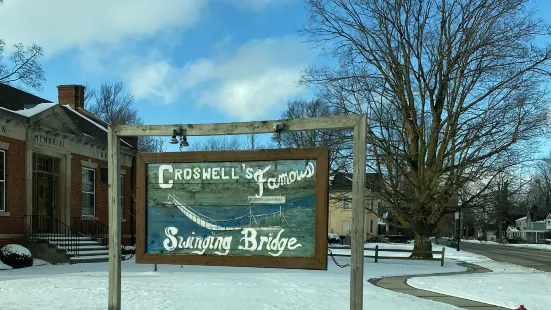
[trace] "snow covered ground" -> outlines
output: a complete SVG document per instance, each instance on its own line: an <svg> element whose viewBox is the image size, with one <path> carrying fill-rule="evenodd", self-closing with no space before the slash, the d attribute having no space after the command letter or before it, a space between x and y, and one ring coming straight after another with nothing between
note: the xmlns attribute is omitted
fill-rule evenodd
<svg viewBox="0 0 551 310"><path fill-rule="evenodd" d="M491 273L471 274L437 277L421 277L408 279L408 284L414 287L449 295L497 305L507 308L516 309L522 304L529 310L551 310L551 295L545 293L547 288L551 287L551 274L510 264L498 262L483 256L463 251L458 251L454 248L446 247L445 256L446 264L462 261L479 265L494 271ZM377 245L381 248L412 249L413 245L409 244L383 244L371 243L364 246L371 249ZM408 256L409 253L380 252L380 255L391 256ZM351 250L339 249L332 249L333 253L347 254ZM442 246L433 244L433 250L437 251L441 250ZM374 255L374 251L364 251L366 255ZM366 261L374 261L366 257ZM381 260L385 263L390 260Z"/></svg>
<svg viewBox="0 0 551 310"><path fill-rule="evenodd" d="M516 247L522 247L535 249L551 251L551 244L503 244L492 241L488 241L484 242L485 241L471 240L461 240L461 242L477 243L481 243L491 245L502 245Z"/></svg>
<svg viewBox="0 0 551 310"><path fill-rule="evenodd" d="M133 260L122 263L122 309L178 309L184 307L191 309L222 309L233 310L242 309L329 310L348 309L350 269L337 267L329 257L329 271L319 271L276 269L158 265L158 272L153 272L153 265L137 265ZM486 257L446 247L446 262L443 268L439 262L383 259L376 264L369 258L365 259L364 309L460 309L452 306L394 292L373 286L366 281L371 278L391 276L464 271L464 267L456 266L457 261L471 262L492 269L493 273L435 277L412 278L407 282L412 286L441 293L499 305L513 310L522 304L529 310L548 309L551 304L551 296L544 293L546 288L551 286L551 276L546 273L493 261ZM64 265L51 265L35 259L35 266L22 269L12 269L0 264L0 310L60 309L105 309L107 301L107 263ZM412 244L370 244L365 247L412 249ZM410 253L380 252L386 256L406 256ZM350 263L349 257L335 257L339 264ZM347 249L332 249L333 253L346 254L351 251ZM433 245L433 250L440 250L442 246Z"/></svg>
<svg viewBox="0 0 551 310"><path fill-rule="evenodd" d="M408 279L408 284L414 287L435 292L492 304L511 309L515 309L522 305L531 310L551 310L551 295L547 293L551 284L551 274L515 265L493 261L487 257L461 251L450 251L451 257L468 262L473 263L492 270L492 273L471 274L437 277L421 277Z"/></svg>
<svg viewBox="0 0 551 310"><path fill-rule="evenodd" d="M122 262L122 309L216 309L235 310L240 309L330 310L349 309L349 268L339 268L329 259L329 271L191 266L158 265L158 272L153 272L153 265L139 265L131 261ZM0 271L0 310L58 309L105 309L107 304L107 262L94 264L50 265ZM364 309L401 309L422 310L459 308L382 289L364 282ZM421 261L389 260L376 264L366 258L365 267L366 279L387 276L460 271L465 269L450 261L442 268L437 262ZM337 257L339 264L350 263L349 257Z"/></svg>

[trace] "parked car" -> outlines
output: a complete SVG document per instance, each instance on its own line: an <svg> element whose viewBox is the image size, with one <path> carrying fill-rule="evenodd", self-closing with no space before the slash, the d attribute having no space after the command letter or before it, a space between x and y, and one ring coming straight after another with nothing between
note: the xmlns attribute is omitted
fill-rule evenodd
<svg viewBox="0 0 551 310"><path fill-rule="evenodd" d="M341 239L338 235L333 233L329 233L328 236L328 243L330 244L341 243Z"/></svg>
<svg viewBox="0 0 551 310"><path fill-rule="evenodd" d="M446 246L451 247L457 247L458 245L458 240L455 238L448 238L447 241Z"/></svg>

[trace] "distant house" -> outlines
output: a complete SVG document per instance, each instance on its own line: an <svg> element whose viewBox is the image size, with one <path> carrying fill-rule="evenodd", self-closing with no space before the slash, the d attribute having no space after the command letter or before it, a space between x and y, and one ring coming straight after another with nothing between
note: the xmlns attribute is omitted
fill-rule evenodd
<svg viewBox="0 0 551 310"><path fill-rule="evenodd" d="M538 211L530 210L525 217L520 218L516 220L516 227L514 227L520 231L520 237L530 243L544 243L546 239L551 239L551 213L546 211Z"/></svg>
<svg viewBox="0 0 551 310"><path fill-rule="evenodd" d="M517 228L520 232L520 238L524 240L527 240L526 232L527 226L527 220L526 222L527 216L525 216L520 218L515 221L515 228Z"/></svg>
<svg viewBox="0 0 551 310"><path fill-rule="evenodd" d="M510 239L517 238L521 238L521 232L518 228L511 226L509 226L506 231L507 238Z"/></svg>
<svg viewBox="0 0 551 310"><path fill-rule="evenodd" d="M330 177L329 196L329 233L341 236L349 236L352 228L352 213L351 204L352 178L351 174L337 173ZM364 236L365 240L377 236L379 220L378 213L379 200L374 192L372 187L366 185L365 203L365 213ZM375 174L366 174L366 184L375 178Z"/></svg>

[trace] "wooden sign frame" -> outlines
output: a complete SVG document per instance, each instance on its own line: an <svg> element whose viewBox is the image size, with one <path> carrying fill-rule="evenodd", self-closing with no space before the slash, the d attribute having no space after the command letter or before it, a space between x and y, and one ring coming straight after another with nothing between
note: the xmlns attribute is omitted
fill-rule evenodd
<svg viewBox="0 0 551 310"><path fill-rule="evenodd" d="M156 153L138 153L136 163L136 185L136 263L146 264L208 265L217 266L286 268L327 270L328 230L328 178L329 164L327 147L318 147L305 149L278 149L243 151L186 152ZM147 165L153 163L165 163L169 164L182 163L249 162L284 160L316 160L315 170L316 188L314 257L284 257L252 255L206 255L184 254L158 254L146 253L147 205Z"/></svg>

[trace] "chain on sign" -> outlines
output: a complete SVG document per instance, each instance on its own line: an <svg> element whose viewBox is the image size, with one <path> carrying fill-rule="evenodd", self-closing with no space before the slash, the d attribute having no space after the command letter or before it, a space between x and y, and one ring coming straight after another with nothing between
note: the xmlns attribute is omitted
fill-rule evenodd
<svg viewBox="0 0 551 310"><path fill-rule="evenodd" d="M131 253L133 254L128 254L124 256L123 260L126 261L130 260L131 259L135 256L135 253Z"/></svg>
<svg viewBox="0 0 551 310"><path fill-rule="evenodd" d="M350 267L350 264L348 264L342 265L337 262L331 250L329 249L328 248L329 254L331 257L334 263L341 268Z"/></svg>

